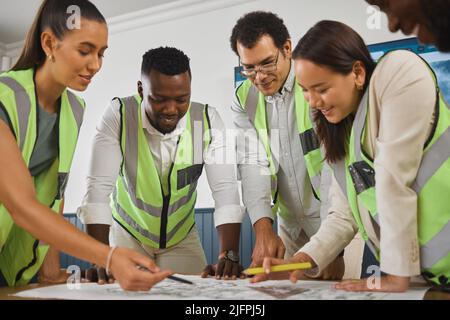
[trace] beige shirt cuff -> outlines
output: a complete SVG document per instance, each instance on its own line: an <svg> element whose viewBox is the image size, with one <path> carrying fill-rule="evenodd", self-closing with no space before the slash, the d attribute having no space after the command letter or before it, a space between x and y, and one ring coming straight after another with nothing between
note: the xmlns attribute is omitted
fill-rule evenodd
<svg viewBox="0 0 450 320"><path fill-rule="evenodd" d="M332 256L327 252L323 250L323 247L317 246L310 242L309 242L296 253L302 252L310 256L317 266L317 267L311 269L304 273L311 278L316 278L320 277L323 271L336 257Z"/></svg>

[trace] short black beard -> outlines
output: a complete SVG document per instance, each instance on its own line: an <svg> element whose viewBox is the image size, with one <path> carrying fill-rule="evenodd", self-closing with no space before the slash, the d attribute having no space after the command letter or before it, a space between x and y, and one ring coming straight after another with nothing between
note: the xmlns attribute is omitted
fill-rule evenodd
<svg viewBox="0 0 450 320"><path fill-rule="evenodd" d="M168 134L174 131L176 127L176 126L174 127L170 130L164 130L160 127L158 126L154 126L156 130L157 129L160 133L164 134Z"/></svg>

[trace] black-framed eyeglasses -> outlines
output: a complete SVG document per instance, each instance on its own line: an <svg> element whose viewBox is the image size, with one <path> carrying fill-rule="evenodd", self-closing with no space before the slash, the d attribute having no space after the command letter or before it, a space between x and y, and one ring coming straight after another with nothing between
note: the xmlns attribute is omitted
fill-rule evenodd
<svg viewBox="0 0 450 320"><path fill-rule="evenodd" d="M248 78L252 78L255 77L258 72L260 72L266 74L276 71L277 67L280 50L279 49L275 60L275 61L251 68L246 68L242 65L242 69L240 72L242 75Z"/></svg>

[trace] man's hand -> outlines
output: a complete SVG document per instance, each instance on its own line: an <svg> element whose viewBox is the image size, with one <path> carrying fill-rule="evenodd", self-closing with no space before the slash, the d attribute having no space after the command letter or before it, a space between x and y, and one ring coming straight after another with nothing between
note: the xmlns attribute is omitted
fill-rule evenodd
<svg viewBox="0 0 450 320"><path fill-rule="evenodd" d="M202 278L205 278L209 276L214 276L218 279L231 280L235 280L238 278L242 279L245 278L245 274L242 273L243 269L242 265L239 262L238 255L236 259L230 259L227 255L227 253L229 257L231 252L227 251L220 253L217 264L206 266L201 275ZM234 255L237 255L235 252Z"/></svg>
<svg viewBox="0 0 450 320"><path fill-rule="evenodd" d="M348 291L367 291L390 292L405 292L409 287L410 279L411 278L389 275L373 279L372 277L365 279L349 280L345 280L335 285L336 289Z"/></svg>
<svg viewBox="0 0 450 320"><path fill-rule="evenodd" d="M245 278L245 276L242 272L243 268L239 262L239 254L238 254L240 230L241 224L239 223L232 223L228 224L224 224L217 226L217 230L219 238L221 252L218 257L218 262L215 264L206 266L201 275L202 279L210 276L215 276L217 279L234 280L238 278Z"/></svg>
<svg viewBox="0 0 450 320"><path fill-rule="evenodd" d="M106 273L106 269L102 267L100 267L96 265L92 265L91 267L85 270L82 270L82 282L96 282L100 285L106 284L109 283L113 283L115 282L115 278L112 274L108 275Z"/></svg>
<svg viewBox="0 0 450 320"><path fill-rule="evenodd" d="M272 226L272 221L268 218L263 218L254 223L254 228L256 236L255 244L252 255L252 262L251 267L261 266L265 257L283 259L285 252L285 247L280 237L273 231Z"/></svg>
<svg viewBox="0 0 450 320"><path fill-rule="evenodd" d="M114 283L116 278L111 274L107 276L105 268L96 265L92 265L91 267L85 270L82 270L82 282L96 282L101 285L108 283ZM110 226L102 224L87 224L86 227L88 234L103 243L109 245L109 238Z"/></svg>

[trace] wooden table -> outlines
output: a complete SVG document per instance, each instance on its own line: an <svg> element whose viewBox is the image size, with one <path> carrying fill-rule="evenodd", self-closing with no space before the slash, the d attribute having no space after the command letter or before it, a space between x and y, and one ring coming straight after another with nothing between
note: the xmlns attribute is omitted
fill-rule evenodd
<svg viewBox="0 0 450 320"><path fill-rule="evenodd" d="M12 288L6 287L0 288L0 300L41 300L39 299L22 298L13 296L11 295L21 291L26 290L43 287L47 285L35 284L31 284L23 287ZM439 291L431 289L424 295L424 300L450 300L450 293Z"/></svg>

